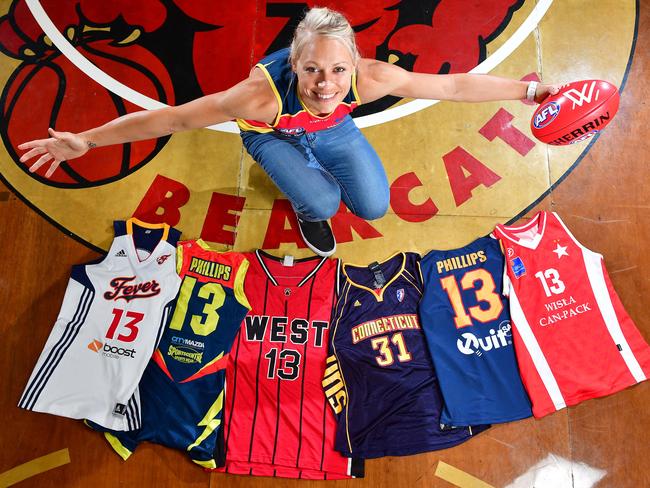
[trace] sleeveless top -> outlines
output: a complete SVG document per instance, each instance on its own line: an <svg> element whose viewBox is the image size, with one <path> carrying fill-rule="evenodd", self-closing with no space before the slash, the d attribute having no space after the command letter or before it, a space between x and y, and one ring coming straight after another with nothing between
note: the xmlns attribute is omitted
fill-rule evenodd
<svg viewBox="0 0 650 488"><path fill-rule="evenodd" d="M603 256L586 248L578 242L556 213L540 211L527 224L520 226L497 225L493 233L501 241L506 259L503 293L509 297L515 350L523 382L532 402L533 415L538 418L588 399L605 396L646 380L650 375L650 348L623 306L606 271Z"/></svg>
<svg viewBox="0 0 650 488"><path fill-rule="evenodd" d="M466 427L441 430L439 423L443 402L438 380L418 315L418 304L422 296L423 283L420 268L420 255L407 252L396 254L384 262L363 266L344 264L339 274L337 299L333 313L327 362L322 384L326 396L337 418L335 448L344 455L366 459L379 457L408 455L452 447L468 440L472 435L485 430L488 426Z"/></svg>
<svg viewBox="0 0 650 488"><path fill-rule="evenodd" d="M449 426L460 426L507 422L532 416L531 403L524 389L516 361L507 299L502 295L504 260L498 240L489 237L482 237L462 248L451 250L432 250L420 261L424 284L424 294L418 305L419 315L444 400L440 423Z"/></svg>
<svg viewBox="0 0 650 488"><path fill-rule="evenodd" d="M314 132L334 127L343 121L345 117L360 104L356 86L356 73L352 73L352 81L350 90L341 103L329 114L325 116L319 116L310 112L301 99L297 89L297 75L293 72L289 59L289 49L285 48L269 55L255 65L263 72L269 82L277 100L279 108L278 114L272 124L251 120L237 119L240 130L257 132L262 133L276 131L288 135L298 136L308 132Z"/></svg>
<svg viewBox="0 0 650 488"><path fill-rule="evenodd" d="M309 479L342 479L363 476L363 460L346 458L335 450L336 423L320 385L324 371L339 260L318 257L295 260L292 266L285 266L282 260L259 250L245 255L251 263L244 283L245 293L252 308L242 324L230 354L226 374L227 391L223 433L225 450L217 454L222 462L219 470L234 474Z"/></svg>
<svg viewBox="0 0 650 488"><path fill-rule="evenodd" d="M181 281L176 272L175 247L181 232L165 224L148 224L132 218L114 222L115 237L106 256L100 260L73 266L60 311L19 403L20 408L77 419L87 419L108 429L122 431L141 428L140 400L137 393L138 384L167 324Z"/></svg>

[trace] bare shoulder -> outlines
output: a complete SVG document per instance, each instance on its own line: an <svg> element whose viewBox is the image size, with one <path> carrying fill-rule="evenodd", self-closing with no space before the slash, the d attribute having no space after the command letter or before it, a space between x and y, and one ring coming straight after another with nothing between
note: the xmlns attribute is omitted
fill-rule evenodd
<svg viewBox="0 0 650 488"><path fill-rule="evenodd" d="M359 78L368 78L376 82L384 82L388 80L404 70L396 65L375 59L363 58L359 60L357 67L357 71Z"/></svg>
<svg viewBox="0 0 650 488"><path fill-rule="evenodd" d="M250 119L269 123L273 122L279 109L278 102L268 80L259 69L253 69L249 77L240 82L224 92L222 102L226 110L235 118L239 118Z"/></svg>
<svg viewBox="0 0 650 488"><path fill-rule="evenodd" d="M357 70L357 87L362 103L367 103L375 100L392 93L397 87L406 82L409 72L395 65L373 59L364 58L358 61Z"/></svg>

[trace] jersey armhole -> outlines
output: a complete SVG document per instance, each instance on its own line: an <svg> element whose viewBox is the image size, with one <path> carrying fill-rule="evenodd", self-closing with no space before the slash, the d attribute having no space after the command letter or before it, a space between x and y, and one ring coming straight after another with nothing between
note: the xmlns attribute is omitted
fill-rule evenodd
<svg viewBox="0 0 650 488"><path fill-rule="evenodd" d="M420 283L424 291L425 286L425 282L422 271L421 267L421 263L422 259L420 256L420 260L419 258L416 263L417 265L418 274L420 279Z"/></svg>
<svg viewBox="0 0 650 488"><path fill-rule="evenodd" d="M507 273L507 264L504 260L503 274L503 278L501 294L506 297L510 296L511 287L511 283L509 277Z"/></svg>
<svg viewBox="0 0 650 488"><path fill-rule="evenodd" d="M173 246L173 247L177 247L179 241L181 236L181 232L177 229L174 228L170 226L167 238L167 242Z"/></svg>
<svg viewBox="0 0 650 488"><path fill-rule="evenodd" d="M354 72L352 75L351 86L351 90L353 94L354 100L357 104L357 105L361 105L363 103L358 93L357 86L357 73L356 68Z"/></svg>
<svg viewBox="0 0 650 488"><path fill-rule="evenodd" d="M507 256L505 250L504 245L501 239L493 232L489 235L496 239L498 243L500 251L503 257L502 276L502 284L501 295L505 297L509 297L510 289L510 283L507 271L508 263Z"/></svg>
<svg viewBox="0 0 650 488"><path fill-rule="evenodd" d="M340 296L341 290L341 273L342 269L341 260L337 258L336 261L336 275L334 287L334 294L336 300Z"/></svg>
<svg viewBox="0 0 650 488"><path fill-rule="evenodd" d="M113 223L114 238L117 237L124 235L127 233L126 225L126 221L124 220L114 220Z"/></svg>
<svg viewBox="0 0 650 488"><path fill-rule="evenodd" d="M244 285L245 277L247 273L249 266L250 262L244 257L238 268L235 277L233 290L236 298L238 302L249 310L253 309L246 296L244 289Z"/></svg>
<svg viewBox="0 0 650 488"><path fill-rule="evenodd" d="M273 122L270 126L275 128L279 122L282 115L283 107L282 99L280 95L273 79L271 75L263 64L259 63L254 66L260 69L266 78L275 96L278 106L278 111L276 116Z"/></svg>
<svg viewBox="0 0 650 488"><path fill-rule="evenodd" d="M578 241L563 221L556 212L552 212L553 215L573 242L580 248L584 251L594 254L598 256L602 259L604 259L602 254L596 252L586 247Z"/></svg>
<svg viewBox="0 0 650 488"><path fill-rule="evenodd" d="M176 247L176 273L180 276L183 266L183 242Z"/></svg>
<svg viewBox="0 0 650 488"><path fill-rule="evenodd" d="M333 345L333 342L339 320L339 316L342 315L344 309L346 304L347 298L347 291L350 288L344 285L340 285L347 290L338 289L339 293L334 302L331 310L330 317L330 326L329 343ZM339 285L339 278L337 274L336 283L337 281L337 288Z"/></svg>
<svg viewBox="0 0 650 488"><path fill-rule="evenodd" d="M97 260L82 264L76 264L72 266L70 275L70 279L76 281L81 284L85 287L94 290L94 287L87 273L86 266L89 265L98 264L102 262L104 258L102 258Z"/></svg>

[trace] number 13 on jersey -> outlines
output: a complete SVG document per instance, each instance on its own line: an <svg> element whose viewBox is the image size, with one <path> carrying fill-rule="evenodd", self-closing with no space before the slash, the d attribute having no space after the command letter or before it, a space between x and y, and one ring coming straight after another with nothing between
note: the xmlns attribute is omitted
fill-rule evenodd
<svg viewBox="0 0 650 488"><path fill-rule="evenodd" d="M492 276L486 269L475 269L465 273L460 280L460 288L456 277L452 275L440 279L442 287L447 294L455 314L454 321L456 328L472 326L472 318L484 323L497 319L503 310L503 305ZM473 290L478 304L474 306L466 307L463 301L461 290Z"/></svg>
<svg viewBox="0 0 650 488"><path fill-rule="evenodd" d="M197 279L191 276L185 276L181 288L176 309L171 323L169 327L173 330L181 330L187 319L189 303L196 303L204 305L200 310L195 310L200 313L192 313L189 319L189 324L196 335L202 336L206 336L216 330L220 317L218 311L224 304L226 296L223 286L221 284L212 282L197 285ZM194 294L199 299L195 302L191 300Z"/></svg>

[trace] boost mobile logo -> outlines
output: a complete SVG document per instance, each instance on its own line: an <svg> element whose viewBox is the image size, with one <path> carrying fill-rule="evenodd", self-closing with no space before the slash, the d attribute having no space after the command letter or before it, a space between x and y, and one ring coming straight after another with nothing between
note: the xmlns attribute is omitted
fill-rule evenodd
<svg viewBox="0 0 650 488"><path fill-rule="evenodd" d="M118 347L108 343L103 343L95 338L93 341L89 343L87 347L91 350L97 353L101 351L103 356L116 358L119 356L131 357L135 357L137 351L134 349L129 349Z"/></svg>
<svg viewBox="0 0 650 488"><path fill-rule="evenodd" d="M466 355L475 354L480 357L485 352L507 346L511 344L510 335L511 325L507 320L500 324L498 331L490 329L489 336L483 337L477 337L473 334L469 332L463 333L461 338L457 339L457 347L460 352Z"/></svg>

